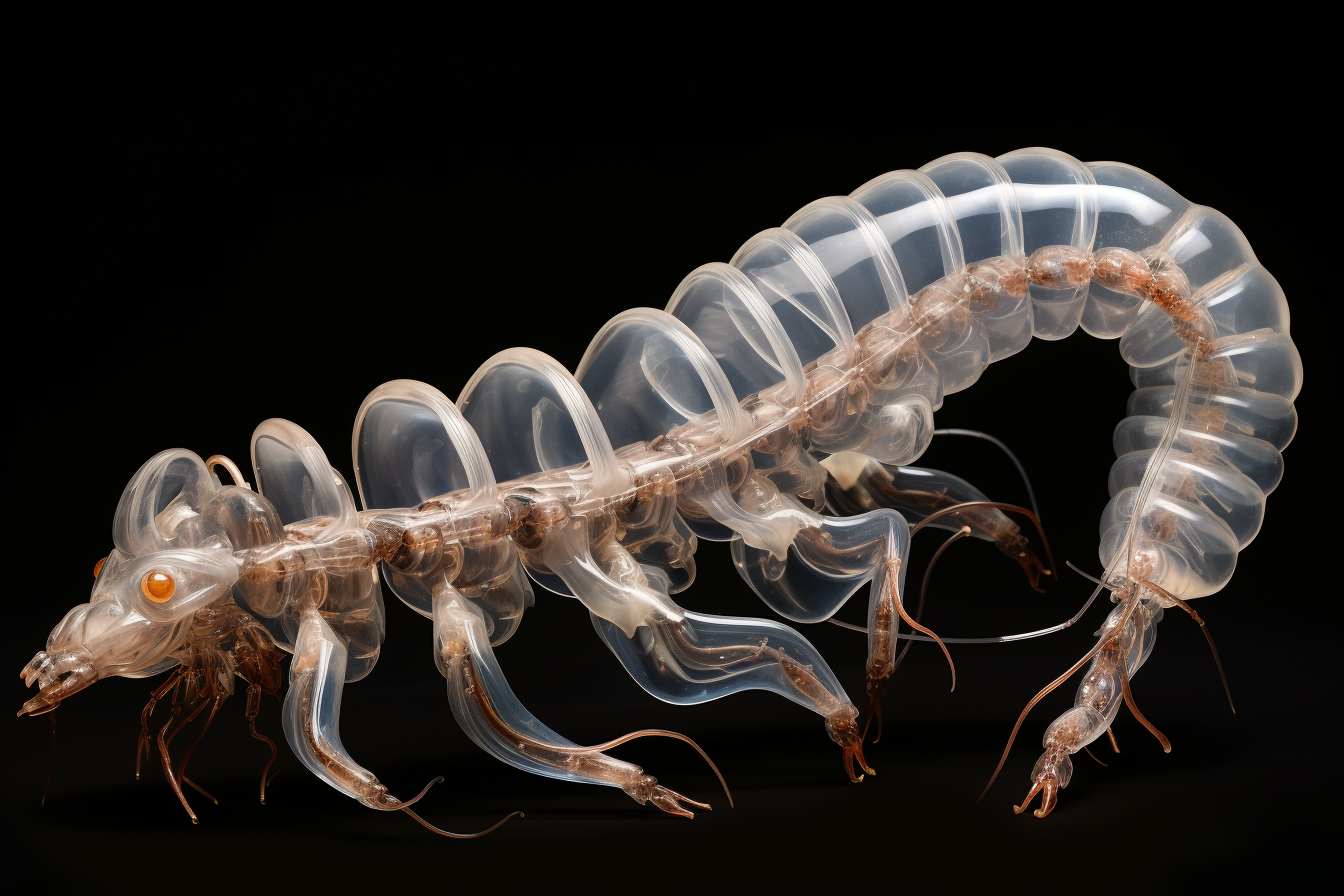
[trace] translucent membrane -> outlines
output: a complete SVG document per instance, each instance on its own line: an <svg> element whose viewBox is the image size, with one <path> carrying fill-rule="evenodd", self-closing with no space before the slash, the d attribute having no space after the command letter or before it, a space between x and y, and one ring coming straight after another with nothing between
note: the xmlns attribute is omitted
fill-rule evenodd
<svg viewBox="0 0 1344 896"><path fill-rule="evenodd" d="M801 364L805 365L834 352L846 353L853 342L853 330L838 291L812 249L794 233L782 228L773 228L758 234L742 246L730 262L745 274L769 307L788 337ZM682 316L669 305L669 311Z"/></svg>
<svg viewBox="0 0 1344 896"><path fill-rule="evenodd" d="M965 259L955 217L939 187L925 174L918 171L904 170L889 173L868 182L850 195L873 215L890 247L908 290L913 294L939 279L960 273L965 267Z"/></svg>
<svg viewBox="0 0 1344 896"><path fill-rule="evenodd" d="M883 233L871 214L860 203L845 197L833 197L813 202L790 217L783 226L798 235L816 255L838 292L854 331L890 310L909 308L909 295Z"/></svg>
<svg viewBox="0 0 1344 896"><path fill-rule="evenodd" d="M259 492L272 502L282 523L302 526L306 541L325 562L315 562L318 571L328 564L341 567L341 575L307 575L308 591L295 596L318 601L329 627L349 651L344 665L347 682L366 677L377 661L385 634L385 610L379 578L369 556L367 543L361 536L362 526L349 488L311 435L290 421L273 419L263 422L253 434L251 453ZM281 621L289 638L293 639L302 608L300 599L289 605ZM293 560L306 568L309 560Z"/></svg>
<svg viewBox="0 0 1344 896"><path fill-rule="evenodd" d="M438 496L466 492L454 509L460 515L493 508L498 498L496 482L479 439L454 406L440 391L422 383L400 379L380 386L365 399L357 415L351 443L360 495L367 509L413 507ZM464 549L464 573L459 573L459 588L477 602L487 631L497 645L513 634L532 598L518 560L516 546L504 539L496 547ZM403 602L424 616L431 616L434 593L449 583L443 570L434 567L417 572L394 568L384 562L379 565L384 579Z"/></svg>
<svg viewBox="0 0 1344 896"><path fill-rule="evenodd" d="M1142 254L1168 233L1190 204L1153 176L1134 167L1114 162L1099 162L1086 165L1094 177L1098 211L1097 228L1092 250L1122 249ZM1102 338L1115 338L1123 335L1145 302L1138 296L1115 289L1094 280L1089 286L1080 326L1089 334Z"/></svg>
<svg viewBox="0 0 1344 896"><path fill-rule="evenodd" d="M1054 150L1034 148L1009 153L996 159L1013 182L1013 191L1021 214L1023 254L1029 256L1048 247L1068 246L1085 253L1090 252L1096 234L1098 211L1095 180L1090 170L1076 159ZM1080 325L1090 281L1084 278L1080 284L1051 287L1035 283L1029 287L1032 303L1032 326L1035 337L1045 339L1060 339L1069 335Z"/></svg>
<svg viewBox="0 0 1344 896"><path fill-rule="evenodd" d="M795 320L795 331L806 331L800 338L814 342L811 348L829 350L834 347L833 332L817 327L816 318L805 315L804 307L794 303L792 292L787 297L772 289L776 304L770 305L747 275L732 266L714 262L691 273L675 291L666 310L696 335L731 384L735 404L782 383L786 386L775 396L779 402L794 405L800 402L807 391L803 365L775 308ZM783 282L785 272L773 271L780 289L798 288L801 284ZM798 298L819 304L816 293L801 293ZM764 253L767 246L783 247L783 241L761 242L760 251ZM781 266L790 264L775 257ZM760 258L763 268L767 259Z"/></svg>
<svg viewBox="0 0 1344 896"><path fill-rule="evenodd" d="M443 393L429 385L411 380L396 380L376 388L364 401L357 414L352 441L352 452L360 497L366 508L413 507L427 499L465 489L469 491L471 506L483 506L496 500L496 481L477 435Z"/></svg>
<svg viewBox="0 0 1344 896"><path fill-rule="evenodd" d="M467 383L457 402L460 411L478 435L497 479L509 480L586 463L590 489L601 494L618 494L629 486L629 476L621 470L595 409L575 379L555 360L532 349L516 348L499 353L484 364Z"/></svg>
<svg viewBox="0 0 1344 896"><path fill-rule="evenodd" d="M960 239L966 264L1000 256L1021 257L1025 255L1023 241L1023 223L1011 177L1000 163L988 156L972 153L958 153L942 157L921 167L921 171L940 189L952 213Z"/></svg>

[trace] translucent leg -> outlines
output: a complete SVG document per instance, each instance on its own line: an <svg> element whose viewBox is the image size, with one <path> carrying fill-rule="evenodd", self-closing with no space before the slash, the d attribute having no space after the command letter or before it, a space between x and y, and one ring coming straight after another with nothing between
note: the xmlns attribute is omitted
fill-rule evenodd
<svg viewBox="0 0 1344 896"><path fill-rule="evenodd" d="M1031 709L1044 697L1063 683L1090 661L1090 665L1077 690L1073 706L1052 722L1043 736L1044 751L1031 771L1032 788L1022 803L1013 807L1016 814L1024 812L1037 793L1042 793L1042 806L1032 814L1043 819L1055 808L1059 792L1069 785L1073 771L1071 756L1107 733L1122 703L1127 704L1138 720L1156 736L1167 752L1171 744L1136 708L1129 680L1150 654L1155 644L1155 626L1162 616L1161 606L1142 600L1138 589L1132 586L1123 592L1123 599L1108 617L1099 633L1099 642L1066 672L1032 698L1019 716L997 768L981 796L982 800L1003 767L1016 736Z"/></svg>
<svg viewBox="0 0 1344 896"><path fill-rule="evenodd" d="M829 458L822 463L832 472L827 484L828 506L837 513L851 515L886 508L897 510L912 524L917 524L936 512L958 504L989 501L982 491L957 476L934 469L889 466L861 455L847 453ZM1051 574L1050 566L1042 560L1020 527L1001 510L993 508L975 508L936 520L929 525L955 531L964 525L970 527L972 536L992 543L1005 555L1020 565L1033 588L1040 591L1040 578Z"/></svg>
<svg viewBox="0 0 1344 896"><path fill-rule="evenodd" d="M901 601L911 534L904 518L892 509L878 509L846 517L822 517L753 474L734 496L723 478L705 474L686 499L738 534L731 548L739 573L772 609L795 622L819 622L830 618L864 584L872 581L866 629L868 634L867 683L870 710L881 725L881 699L896 663L895 646L900 621L939 640L907 614Z"/></svg>
<svg viewBox="0 0 1344 896"><path fill-rule="evenodd" d="M857 760L866 771L856 719L857 711L816 649L805 638L786 626L768 620L714 616L686 611L670 600L666 578L658 570L643 568L613 540L591 545L588 519L574 516L548 535L543 551L544 562L591 611L595 628L635 680L652 695L672 703L699 703L744 690L763 689L778 693L823 715L829 736L844 748L847 761Z"/></svg>
<svg viewBox="0 0 1344 896"><path fill-rule="evenodd" d="M373 774L358 764L343 747L339 733L340 702L345 681L348 647L311 605L303 612L290 671L290 688L284 703L283 721L286 737L295 753L308 769L341 792L372 808L383 810L400 810L414 803L420 797L404 802L392 797Z"/></svg>
<svg viewBox="0 0 1344 896"><path fill-rule="evenodd" d="M890 510L844 518L822 516L776 488L767 478L753 472L736 492L730 491L723 471L707 470L683 499L736 534L731 551L740 574L772 609L794 622L820 622L832 616L869 579L880 564L889 532L907 532L904 520Z"/></svg>
<svg viewBox="0 0 1344 896"><path fill-rule="evenodd" d="M447 585L435 592L433 604L436 638L436 659L448 682L448 693L454 716L468 736L486 751L510 765L535 774L579 782L618 787L642 805L649 801L670 814L694 817L683 803L706 809L711 806L691 800L657 783L654 777L644 774L642 767L607 756L602 747L583 747L568 741L531 715L516 697L504 677L491 648L481 610ZM694 743L672 732L638 732L635 736L668 736Z"/></svg>

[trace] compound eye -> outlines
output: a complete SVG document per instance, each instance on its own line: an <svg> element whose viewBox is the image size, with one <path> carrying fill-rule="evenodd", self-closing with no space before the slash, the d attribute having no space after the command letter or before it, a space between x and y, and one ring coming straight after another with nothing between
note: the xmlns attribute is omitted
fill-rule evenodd
<svg viewBox="0 0 1344 896"><path fill-rule="evenodd" d="M175 589L174 579L165 571L156 569L146 573L142 580L141 585L142 592L147 599L156 603L163 603L171 598Z"/></svg>
<svg viewBox="0 0 1344 896"><path fill-rule="evenodd" d="M108 558L105 557L98 560L93 570L93 575L96 581Z"/></svg>

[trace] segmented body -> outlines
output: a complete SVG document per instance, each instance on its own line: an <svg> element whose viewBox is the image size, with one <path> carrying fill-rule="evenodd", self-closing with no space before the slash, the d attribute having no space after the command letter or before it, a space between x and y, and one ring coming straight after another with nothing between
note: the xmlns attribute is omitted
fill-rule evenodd
<svg viewBox="0 0 1344 896"><path fill-rule="evenodd" d="M1068 755L1100 736L1119 704L1116 695L1148 654L1162 607L1219 590L1255 532L1297 420L1290 404L1302 381L1283 296L1233 225L1215 211L1190 205L1143 172L1109 163L1088 167L1050 150L1026 150L1000 158L959 155L873 180L850 197L821 200L748 242L729 265L709 265L688 276L664 312L637 310L618 316L598 333L574 376L535 350L512 349L487 361L454 404L428 385L399 380L374 391L360 410L352 445L363 512L310 435L284 420L263 423L252 440L260 495L216 483L193 454L165 451L137 474L117 515L122 564L177 548L212 552L214 601L231 592L295 656L285 719L290 742L311 771L370 807L404 808L342 749L335 727L341 686L368 673L377 657L383 622L379 578L435 624L436 651L457 719L477 743L507 762L536 773L622 787L631 797L681 809L636 767L571 743L531 716L510 692L492 651L515 630L532 595L522 568L546 587L584 602L601 637L644 688L670 702L697 702L749 687L770 689L819 712L849 762L865 767L856 709L812 646L782 624L692 614L670 599L693 580L696 538L729 539L741 574L773 609L799 623L825 620L869 581L869 694L881 696L901 619L919 630L901 600L909 533L899 509L937 508L927 495L898 498L883 467L847 459L847 451L893 466L909 465L928 445L942 396L971 386L990 362L1079 328L1120 342L1139 389L1120 428L1100 552L1108 580L1124 596L1074 708L1051 728L1034 780L1049 795L1068 782ZM30 671L46 692L69 669L54 660L79 634L59 628ZM853 516L826 516L824 455L841 491L869 510ZM1019 530L979 508L958 518L1016 547ZM136 607L168 625L172 614Z"/></svg>

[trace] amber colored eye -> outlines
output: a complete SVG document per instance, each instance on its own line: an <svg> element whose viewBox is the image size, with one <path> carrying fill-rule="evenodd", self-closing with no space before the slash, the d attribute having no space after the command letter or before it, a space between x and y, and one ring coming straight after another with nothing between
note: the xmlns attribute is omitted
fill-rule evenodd
<svg viewBox="0 0 1344 896"><path fill-rule="evenodd" d="M104 557L97 561L93 570L93 575L96 580L99 575L108 558Z"/></svg>
<svg viewBox="0 0 1344 896"><path fill-rule="evenodd" d="M175 583L172 577L162 570L152 570L143 577L141 585L142 591L146 598L157 603L163 603L172 597L175 589Z"/></svg>

